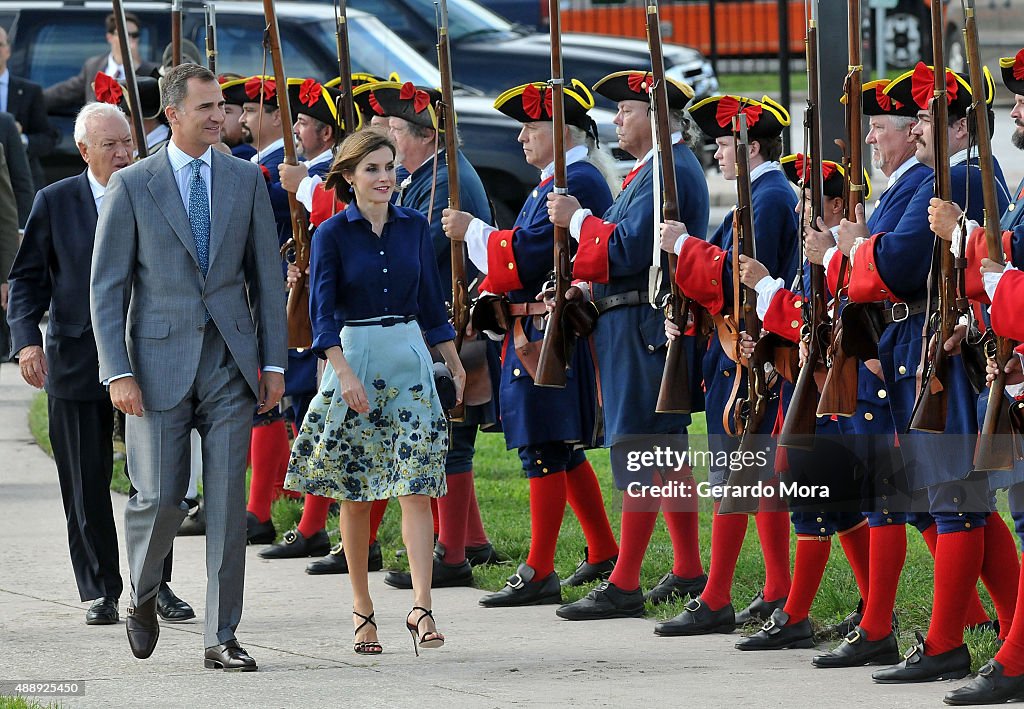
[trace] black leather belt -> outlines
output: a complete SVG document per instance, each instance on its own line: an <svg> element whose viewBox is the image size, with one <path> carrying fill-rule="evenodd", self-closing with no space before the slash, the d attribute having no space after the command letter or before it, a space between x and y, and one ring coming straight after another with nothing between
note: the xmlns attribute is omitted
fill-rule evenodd
<svg viewBox="0 0 1024 709"><path fill-rule="evenodd" d="M344 326L353 327L365 327L372 326L389 327L400 324L411 322L416 319L416 315L408 315L404 316L390 316L371 320L353 321L346 322Z"/></svg>
<svg viewBox="0 0 1024 709"><path fill-rule="evenodd" d="M884 309L882 315L883 321L886 325L906 320L911 316L925 312L927 305L927 301L922 300L914 303L907 303L901 302L893 303L891 308Z"/></svg>
<svg viewBox="0 0 1024 709"><path fill-rule="evenodd" d="M643 292L638 290L634 290L607 296L594 302L599 314L618 307L641 305L650 303L649 297L647 292Z"/></svg>

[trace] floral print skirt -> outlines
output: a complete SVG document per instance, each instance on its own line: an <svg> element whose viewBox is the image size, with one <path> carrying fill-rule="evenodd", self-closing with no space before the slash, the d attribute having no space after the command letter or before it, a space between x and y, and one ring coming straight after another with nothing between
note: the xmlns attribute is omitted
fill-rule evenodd
<svg viewBox="0 0 1024 709"><path fill-rule="evenodd" d="M369 501L413 494L441 497L446 493L444 466L448 445L448 424L434 386L431 360L416 321L389 326L344 327L341 333L342 346L348 362L365 387L371 411L362 415L349 408L342 398L339 381L333 367L328 364L318 390L311 403L292 448L285 485L287 489L348 501Z"/></svg>

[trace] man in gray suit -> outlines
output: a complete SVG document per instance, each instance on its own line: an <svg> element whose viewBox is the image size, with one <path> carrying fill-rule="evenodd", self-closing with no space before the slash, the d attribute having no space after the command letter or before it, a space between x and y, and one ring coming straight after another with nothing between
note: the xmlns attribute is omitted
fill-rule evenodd
<svg viewBox="0 0 1024 709"><path fill-rule="evenodd" d="M201 66L185 63L167 73L162 101L173 135L165 150L115 173L109 183L97 226L91 281L92 313L100 364L100 379L109 385L112 404L128 415L126 437L129 468L136 491L126 508L126 540L133 590L127 625L129 645L137 658L150 657L160 635L155 606L163 559L187 510L183 502L189 478L190 430L195 427L202 437L203 476L207 526L207 590L204 666L252 672L257 664L234 639L242 608L245 549L245 470L252 415L276 406L284 391L283 371L287 361L284 288L273 218L262 172L255 166L214 150L224 120L223 97L213 74Z"/></svg>

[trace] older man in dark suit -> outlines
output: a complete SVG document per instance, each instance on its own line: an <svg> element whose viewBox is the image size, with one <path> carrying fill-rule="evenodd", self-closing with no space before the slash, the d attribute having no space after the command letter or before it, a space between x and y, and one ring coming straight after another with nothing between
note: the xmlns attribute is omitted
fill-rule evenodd
<svg viewBox="0 0 1024 709"><path fill-rule="evenodd" d="M130 164L133 147L129 126L123 114L113 106L98 103L85 107L76 121L75 138L88 168L81 174L52 184L39 192L25 231L25 238L11 269L9 315L13 340L23 378L34 387L45 387L48 395L49 434L58 473L67 520L71 559L82 601L93 601L85 620L92 626L118 622L118 598L122 590L116 533L109 490L112 472L112 408L109 395L99 381L97 352L89 313L89 277L97 212L112 173ZM193 618L195 613L162 582L159 595L163 612L174 620ZM39 325L46 310L50 314L44 351Z"/></svg>
<svg viewBox="0 0 1024 709"><path fill-rule="evenodd" d="M29 159L34 187L39 190L46 184L40 159L52 151L58 139L58 132L50 126L40 86L23 78L11 75L7 66L11 51L8 35L4 29L0 26L0 112L8 112L14 117Z"/></svg>
<svg viewBox="0 0 1024 709"><path fill-rule="evenodd" d="M93 83L97 73L103 73L117 80L125 79L125 72L114 15L110 13L105 20L106 40L110 47L110 52L94 56L86 60L80 73L45 89L43 93L46 103L46 109L50 112L61 110L76 109L83 104L96 101ZM125 12L125 21L133 62L137 76L150 76L160 65L149 61L142 61L139 52L140 23L135 13Z"/></svg>

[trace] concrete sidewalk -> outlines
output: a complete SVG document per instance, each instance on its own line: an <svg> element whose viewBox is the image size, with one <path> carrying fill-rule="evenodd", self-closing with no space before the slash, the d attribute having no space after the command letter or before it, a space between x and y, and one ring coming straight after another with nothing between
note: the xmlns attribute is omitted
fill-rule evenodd
<svg viewBox="0 0 1024 709"><path fill-rule="evenodd" d="M65 524L53 462L34 444L27 426L27 408L34 391L21 381L15 364L0 366L0 459L7 460L0 484L0 680L48 681L83 680L86 695L58 699L67 707L207 707L418 706L427 707L594 706L819 707L823 705L906 707L939 706L951 683L908 686L873 685L868 668L839 671L814 670L809 663L813 650L743 654L733 649L737 634L687 639L655 637L649 618L574 624L556 619L553 606L489 610L477 606L480 590L444 589L434 592L434 609L447 646L415 656L403 620L411 605L411 594L384 587L382 572L370 575L384 655L372 659L354 655L351 648L350 593L342 576L312 577L302 573L306 560L263 561L248 549L245 613L238 637L260 664L259 673L233 674L203 670L201 623L163 624L159 645L150 660L135 660L127 647L124 625L91 627L84 625L85 604L79 603L68 556ZM177 540L173 588L202 614L205 590L204 537ZM114 495L119 529L126 498ZM121 598L122 617L128 597ZM35 697L45 704L55 698Z"/></svg>

